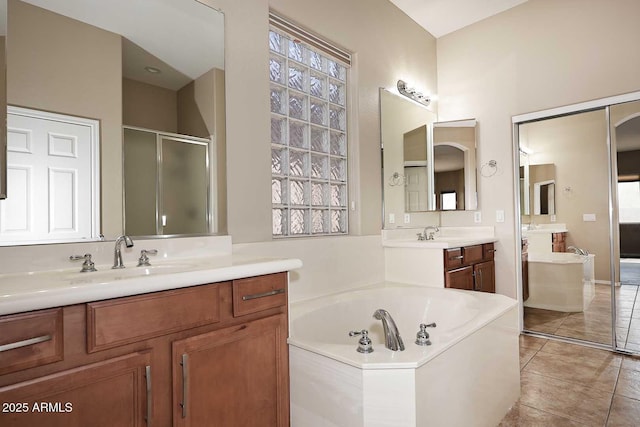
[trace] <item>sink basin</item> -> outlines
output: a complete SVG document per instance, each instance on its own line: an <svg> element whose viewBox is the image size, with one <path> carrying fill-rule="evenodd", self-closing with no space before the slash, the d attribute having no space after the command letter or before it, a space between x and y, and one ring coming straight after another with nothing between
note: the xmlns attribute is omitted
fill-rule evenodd
<svg viewBox="0 0 640 427"><path fill-rule="evenodd" d="M121 269L112 269L109 267L98 267L98 271L81 273L83 272L66 273L63 279L74 281L91 281L114 280L119 280L137 277L166 274L178 273L194 269L194 264L184 263L168 263L141 267L129 267Z"/></svg>

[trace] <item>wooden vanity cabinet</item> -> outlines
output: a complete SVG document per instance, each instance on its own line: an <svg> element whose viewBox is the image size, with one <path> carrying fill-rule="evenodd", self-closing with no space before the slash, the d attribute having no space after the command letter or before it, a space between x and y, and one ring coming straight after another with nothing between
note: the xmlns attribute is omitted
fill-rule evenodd
<svg viewBox="0 0 640 427"><path fill-rule="evenodd" d="M525 237L521 241L521 249L522 279L522 285L523 301L527 300L529 296L529 285L528 252L528 241Z"/></svg>
<svg viewBox="0 0 640 427"><path fill-rule="evenodd" d="M235 426L250 427L273 426L285 427L289 425L289 401L287 331L286 296L286 275L233 280L233 315L240 318L272 308L282 308L281 313L176 341L172 344L173 386L173 426Z"/></svg>
<svg viewBox="0 0 640 427"><path fill-rule="evenodd" d="M147 367L151 365L149 352L140 352L110 359L9 386L0 389L0 401L3 406L0 415L0 426L22 427L45 426L49 427L88 426L101 427L124 426L145 426L147 417L150 412L152 394L147 392Z"/></svg>
<svg viewBox="0 0 640 427"><path fill-rule="evenodd" d="M27 412L16 412L17 407L0 408L0 427L41 425L73 427L98 426L196 426L219 425L256 426L289 426L289 408L287 330L287 273L277 273L262 276L172 290L0 317L0 331L6 332L11 320L21 326L25 320L35 318L33 331L39 336L57 330L45 346L39 342L21 349L20 356L35 353L26 369L14 364L15 368L0 376L0 403L26 404ZM0 353L0 368L17 359L13 349ZM16 340L26 340L19 331L11 331ZM50 412L35 412L32 406L37 404ZM7 342L0 334L0 347Z"/></svg>
<svg viewBox="0 0 640 427"><path fill-rule="evenodd" d="M552 252L566 252L566 232L556 232L551 234L552 240Z"/></svg>
<svg viewBox="0 0 640 427"><path fill-rule="evenodd" d="M495 282L494 243L488 243L480 245L475 245L457 248L444 249L444 275L445 287L449 288L480 291L495 293Z"/></svg>

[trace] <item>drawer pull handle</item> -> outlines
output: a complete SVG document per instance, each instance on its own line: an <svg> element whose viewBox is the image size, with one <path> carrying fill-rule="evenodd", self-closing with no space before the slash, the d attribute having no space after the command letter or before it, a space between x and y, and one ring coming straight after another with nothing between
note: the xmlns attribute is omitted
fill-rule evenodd
<svg viewBox="0 0 640 427"><path fill-rule="evenodd" d="M147 410L146 421L147 427L152 427L152 401L153 403L152 395L152 387L151 370L151 366L147 365L145 368L146 386L147 406Z"/></svg>
<svg viewBox="0 0 640 427"><path fill-rule="evenodd" d="M463 255L459 255L461 256L450 257L449 260L459 260L463 259Z"/></svg>
<svg viewBox="0 0 640 427"><path fill-rule="evenodd" d="M0 345L0 352L3 352L32 345L52 340L52 335L44 335L37 337L33 338L24 340L2 345Z"/></svg>
<svg viewBox="0 0 640 427"><path fill-rule="evenodd" d="M180 405L182 408L182 418L186 418L188 413L188 394L189 386L188 382L189 378L188 373L188 354L184 353L186 354L182 354L182 359L181 363L182 371L182 392L183 396L182 402Z"/></svg>
<svg viewBox="0 0 640 427"><path fill-rule="evenodd" d="M282 289L278 289L262 293L247 295L243 296L241 300L246 301L260 298L272 296L284 293L286 289L280 288Z"/></svg>

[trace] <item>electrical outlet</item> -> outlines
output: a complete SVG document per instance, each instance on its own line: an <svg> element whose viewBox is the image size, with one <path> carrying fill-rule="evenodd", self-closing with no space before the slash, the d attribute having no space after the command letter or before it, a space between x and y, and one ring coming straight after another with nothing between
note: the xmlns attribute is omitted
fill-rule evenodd
<svg viewBox="0 0 640 427"><path fill-rule="evenodd" d="M481 223L482 219L482 216L480 211L475 211L474 214L474 223Z"/></svg>
<svg viewBox="0 0 640 427"><path fill-rule="evenodd" d="M592 214L583 214L583 221L586 222L595 222L596 220L596 214L594 213Z"/></svg>
<svg viewBox="0 0 640 427"><path fill-rule="evenodd" d="M505 220L505 214L504 210L496 210L496 222L499 223L503 223Z"/></svg>
<svg viewBox="0 0 640 427"><path fill-rule="evenodd" d="M389 223L391 224L395 224L395 214L391 213L389 215Z"/></svg>
<svg viewBox="0 0 640 427"><path fill-rule="evenodd" d="M404 216L404 223L406 224L410 223L411 220L410 215L409 213L405 213Z"/></svg>

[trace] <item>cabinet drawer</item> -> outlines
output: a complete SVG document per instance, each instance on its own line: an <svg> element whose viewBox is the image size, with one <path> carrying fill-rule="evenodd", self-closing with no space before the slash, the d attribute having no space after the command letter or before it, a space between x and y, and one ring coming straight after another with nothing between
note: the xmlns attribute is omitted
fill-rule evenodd
<svg viewBox="0 0 640 427"><path fill-rule="evenodd" d="M444 260L445 270L458 267L462 265L463 261L462 248L456 248L452 249L444 249Z"/></svg>
<svg viewBox="0 0 640 427"><path fill-rule="evenodd" d="M495 251L493 243L482 244L483 254L483 259L486 260L493 260Z"/></svg>
<svg viewBox="0 0 640 427"><path fill-rule="evenodd" d="M560 232L558 233L552 233L552 242L554 243L558 243L565 242L566 238L566 233L564 232Z"/></svg>
<svg viewBox="0 0 640 427"><path fill-rule="evenodd" d="M483 245L475 245L473 246L468 246L463 248L463 261L465 265L471 264L483 260Z"/></svg>
<svg viewBox="0 0 640 427"><path fill-rule="evenodd" d="M218 322L220 318L219 285L211 284L170 291L160 292L139 296L128 297L87 304L87 342L88 352L93 352L182 330Z"/></svg>
<svg viewBox="0 0 640 427"><path fill-rule="evenodd" d="M286 305L287 303L287 296L286 292L287 284L287 278L286 273L274 274L235 280L233 282L233 315L236 317L268 309Z"/></svg>
<svg viewBox="0 0 640 427"><path fill-rule="evenodd" d="M63 312L61 308L0 317L0 374L3 374L63 360Z"/></svg>

